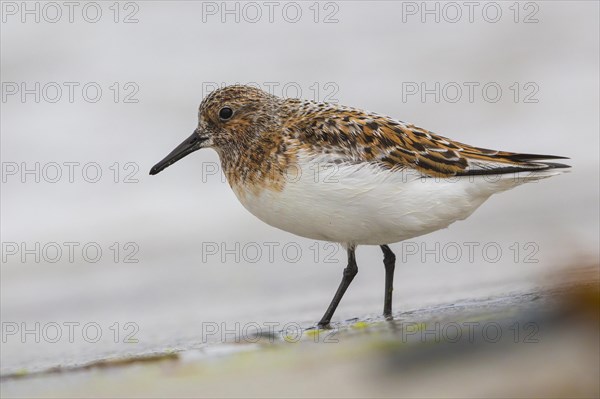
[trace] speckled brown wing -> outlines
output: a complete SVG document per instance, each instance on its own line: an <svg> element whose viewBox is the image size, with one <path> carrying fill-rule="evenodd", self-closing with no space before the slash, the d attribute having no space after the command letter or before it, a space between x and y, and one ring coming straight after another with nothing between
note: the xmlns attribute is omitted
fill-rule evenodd
<svg viewBox="0 0 600 399"><path fill-rule="evenodd" d="M381 159L383 163L392 168L404 165L411 167L426 175L440 177L491 174L497 174L546 169L552 167L567 166L551 163L535 162L548 159L564 159L564 157L548 155L524 154L480 148L461 143L433 133L417 126L396 122L387 118L381 117L365 124L365 134L374 134L384 141L385 145L393 147L389 153Z"/></svg>
<svg viewBox="0 0 600 399"><path fill-rule="evenodd" d="M563 157L549 155L523 154L491 150L463 144L435 134L419 127L376 114L365 113L359 110L344 107L339 109L323 108L315 110L310 123L300 126L303 133L302 141L314 151L319 149L326 154L337 155L338 160L345 160L349 162L368 162L393 170L413 169L427 176L442 177L489 174L497 174L562 167L569 167L565 165L538 161L550 159L567 159Z"/></svg>

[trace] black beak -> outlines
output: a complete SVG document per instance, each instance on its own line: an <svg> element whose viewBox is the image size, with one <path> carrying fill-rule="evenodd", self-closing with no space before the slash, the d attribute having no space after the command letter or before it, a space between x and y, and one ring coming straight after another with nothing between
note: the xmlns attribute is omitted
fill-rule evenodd
<svg viewBox="0 0 600 399"><path fill-rule="evenodd" d="M202 148L202 144L206 139L199 136L195 130L194 133L179 145L170 153L162 160L152 167L149 174L154 175L186 156Z"/></svg>

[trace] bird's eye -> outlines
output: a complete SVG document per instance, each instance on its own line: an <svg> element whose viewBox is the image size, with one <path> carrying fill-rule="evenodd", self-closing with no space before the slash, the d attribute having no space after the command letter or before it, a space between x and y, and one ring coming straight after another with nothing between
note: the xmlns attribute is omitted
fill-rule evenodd
<svg viewBox="0 0 600 399"><path fill-rule="evenodd" d="M233 113L233 111L231 108L227 107L223 107L219 112L219 118L223 120L226 120L232 117Z"/></svg>

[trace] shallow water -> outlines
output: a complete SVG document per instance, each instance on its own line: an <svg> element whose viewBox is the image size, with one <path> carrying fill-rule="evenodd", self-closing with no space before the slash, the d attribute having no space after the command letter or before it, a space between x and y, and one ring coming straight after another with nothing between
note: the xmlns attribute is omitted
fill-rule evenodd
<svg viewBox="0 0 600 399"><path fill-rule="evenodd" d="M81 395L124 396L131 394L158 397L165 394L183 396L290 396L290 393L341 395L353 397L364 395L412 397L416 392L427 392L433 396L490 394L505 395L527 392L540 396L561 393L571 396L594 396L598 391L592 375L598 371L598 291L597 269L579 269L579 275L570 276L575 282L584 277L596 279L591 283L563 283L562 288L458 302L441 306L434 306L397 313L391 321L379 317L349 320L333 324L328 330L290 326L283 330L270 327L266 330L231 335L222 341L150 354L117 356L99 361L31 373L20 372L2 378L2 396L53 396L69 397ZM535 373L546 380L542 385L534 378L512 377L512 385L478 381L483 375L476 370L482 367L505 375L514 374L515 369L527 370L525 365L533 361L537 364ZM340 380L341 385L330 385L327 380L339 378L339 372L353 378ZM422 387L424 373L431 376L431 381ZM224 383L233 375L237 376L235 384ZM464 386L460 381L466 378L471 381Z"/></svg>

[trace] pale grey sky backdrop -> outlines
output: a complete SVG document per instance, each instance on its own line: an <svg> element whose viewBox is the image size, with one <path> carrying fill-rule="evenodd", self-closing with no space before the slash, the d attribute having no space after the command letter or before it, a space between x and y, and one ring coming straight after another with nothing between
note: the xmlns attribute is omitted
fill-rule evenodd
<svg viewBox="0 0 600 399"><path fill-rule="evenodd" d="M472 9L432 2L427 5L439 15L425 13L420 2L277 2L271 17L266 3L227 3L232 13L222 14L221 2L138 1L120 5L118 16L111 2L78 3L70 23L67 7L60 6L61 17L39 2L39 15L22 13L21 2L3 2L1 34L1 153L3 169L1 200L3 259L1 271L1 321L15 323L98 322L106 334L97 345L82 341L37 344L10 336L2 345L2 372L79 362L114 354L194 345L202 322L292 320L307 324L320 318L339 281L345 260L343 250L333 254L337 263L324 262L330 248L268 227L244 210L228 186L214 175L202 177L219 159L211 150L196 153L153 178L146 172L195 128L197 106L210 85L254 82L281 95L326 98L406 120L463 142L490 148L571 156L572 172L493 197L468 220L414 241L432 248L456 242L465 252L452 264L447 253L438 263L431 256L411 255L396 270L395 310L407 309L530 288L543 283L555 271L575 262L598 259L599 43L598 2L552 1L479 3ZM360 273L337 312L339 319L380 313L384 271L377 247L358 249ZM55 264L47 261L50 251L37 264L31 254L24 263L9 242L33 248L57 242L64 254ZM136 322L140 344L113 344L108 329L116 322ZM466 256L468 242L499 245L503 252L495 263L478 251L472 261ZM206 245L247 248L238 263L233 256L206 255ZM96 264L85 260L80 249L89 242L102 248L102 256ZM95 161L103 173L97 184L84 181L81 168L87 165L86 179L95 179ZM21 175L22 168L34 168L38 161L42 180L36 184L34 174ZM22 102L21 89L34 89L40 82L40 103L29 93ZM421 88L434 89L438 81L439 103L431 93L421 100ZM301 257L281 250L286 244L302 248ZM65 242L78 242L72 263ZM278 243L273 260L268 257L268 244ZM76 162L72 184L69 180L68 162ZM103 91L99 102L91 102L96 86ZM136 263L122 263L137 247ZM98 22L91 24L97 7L103 11ZM63 177L53 184L56 168L58 163ZM255 263L254 244L264 251ZM69 101L69 85L73 86L73 102ZM57 85L63 94L55 103ZM494 103L497 87L503 95ZM524 261L531 254L535 264Z"/></svg>

